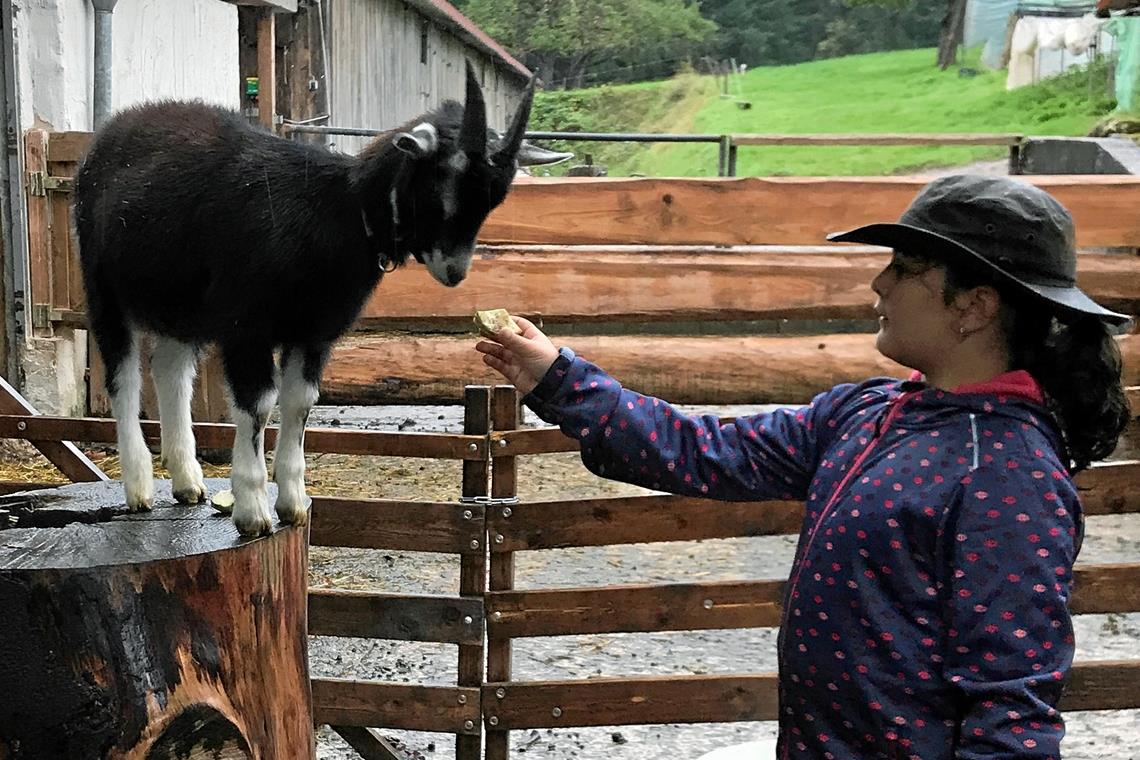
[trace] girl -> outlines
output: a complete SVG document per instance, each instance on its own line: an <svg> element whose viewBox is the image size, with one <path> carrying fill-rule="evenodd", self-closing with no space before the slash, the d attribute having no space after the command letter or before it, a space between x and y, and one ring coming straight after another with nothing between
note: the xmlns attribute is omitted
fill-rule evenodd
<svg viewBox="0 0 1140 760"><path fill-rule="evenodd" d="M1071 474L1110 454L1128 418L1119 355L1108 327L1129 320L1096 304L1075 285L1076 257L1071 216L1055 199L1035 187L1005 178L960 175L936 180L921 191L897 223L874 224L828 238L891 247L892 261L872 282L880 324L875 346L884 355L916 371L909 380L873 379L824 391L805 407L740 418L722 426L715 416L687 417L663 401L634 393L567 348L558 349L529 321L518 318L522 336L506 331L476 345L486 363L519 388L532 411L580 441L583 461L596 474L662 491L727 500L799 499L807 506L787 590L779 639L780 728L777 753L780 758L1058 758L1064 726L1056 707L1075 647L1067 602L1082 531L1081 508Z"/></svg>

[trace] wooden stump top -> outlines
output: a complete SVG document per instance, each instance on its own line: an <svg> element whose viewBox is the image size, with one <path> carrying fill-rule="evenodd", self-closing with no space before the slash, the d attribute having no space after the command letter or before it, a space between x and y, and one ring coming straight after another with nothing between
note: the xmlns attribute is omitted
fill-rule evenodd
<svg viewBox="0 0 1140 760"><path fill-rule="evenodd" d="M84 568L158 561L226 550L248 543L249 539L242 539L229 516L217 512L208 504L189 506L177 504L171 493L169 480L156 481L154 508L151 512L131 513L126 509L122 482L112 481L73 484L52 489L23 492L0 497L0 569L51 569ZM210 479L206 483L211 494L228 487L228 480ZM269 503L276 498L276 486L270 483ZM273 534L288 528L275 521Z"/></svg>

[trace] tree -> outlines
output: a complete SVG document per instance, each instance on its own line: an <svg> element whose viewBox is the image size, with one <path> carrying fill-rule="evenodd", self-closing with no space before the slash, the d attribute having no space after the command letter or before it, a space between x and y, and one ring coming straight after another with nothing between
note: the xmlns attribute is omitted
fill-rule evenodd
<svg viewBox="0 0 1140 760"><path fill-rule="evenodd" d="M957 61L957 50L963 38L967 0L942 0L945 11L939 29L937 64L943 71ZM902 8L912 5L912 0L847 0L851 5L867 7Z"/></svg>
<svg viewBox="0 0 1140 760"><path fill-rule="evenodd" d="M464 13L537 72L547 85L582 86L593 69L612 69L618 62L644 60L647 53L656 59L683 57L712 35L716 25L701 15L699 7L689 0L467 0L461 7ZM603 76L594 78L604 80L612 78Z"/></svg>

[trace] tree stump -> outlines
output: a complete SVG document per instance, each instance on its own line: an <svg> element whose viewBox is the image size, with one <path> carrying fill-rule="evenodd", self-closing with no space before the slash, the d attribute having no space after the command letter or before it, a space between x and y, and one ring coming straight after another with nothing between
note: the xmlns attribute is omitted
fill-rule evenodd
<svg viewBox="0 0 1140 760"><path fill-rule="evenodd" d="M271 536L243 542L230 520L205 505L186 507L174 503L168 482L158 482L153 512L130 514L125 510L121 483L105 481L0 497L0 760L175 760L291 760L315 757L307 656L307 529L275 525ZM227 486L222 480L207 484L213 492Z"/></svg>

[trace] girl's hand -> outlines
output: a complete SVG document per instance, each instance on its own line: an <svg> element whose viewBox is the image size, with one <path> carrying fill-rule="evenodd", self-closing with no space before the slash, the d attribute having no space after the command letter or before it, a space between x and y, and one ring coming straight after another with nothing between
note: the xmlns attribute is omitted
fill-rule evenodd
<svg viewBox="0 0 1140 760"><path fill-rule="evenodd" d="M498 372L523 394L530 393L546 374L558 356L558 350L546 335L527 319L520 317L512 317L523 331L521 336L507 330L500 331L493 340L483 340L476 344L475 349L482 353L484 363Z"/></svg>

